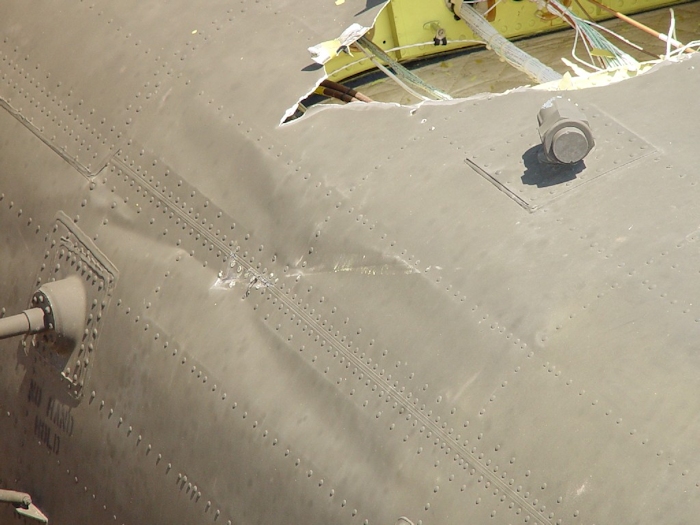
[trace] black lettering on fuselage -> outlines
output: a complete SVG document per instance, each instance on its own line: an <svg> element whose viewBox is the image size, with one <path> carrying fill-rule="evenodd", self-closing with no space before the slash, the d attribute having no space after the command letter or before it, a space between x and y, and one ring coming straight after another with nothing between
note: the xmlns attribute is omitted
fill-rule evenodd
<svg viewBox="0 0 700 525"><path fill-rule="evenodd" d="M38 407L40 407L42 399L42 387L33 380L35 379L31 379L30 382L28 394L28 401L32 403Z"/></svg>
<svg viewBox="0 0 700 525"><path fill-rule="evenodd" d="M37 415L35 419L34 435L51 453L58 454L60 450L60 437L54 433L48 423Z"/></svg>
<svg viewBox="0 0 700 525"><path fill-rule="evenodd" d="M60 430L70 436L73 434L74 420L70 410L72 409L53 397L50 397L48 403L46 411L46 417Z"/></svg>

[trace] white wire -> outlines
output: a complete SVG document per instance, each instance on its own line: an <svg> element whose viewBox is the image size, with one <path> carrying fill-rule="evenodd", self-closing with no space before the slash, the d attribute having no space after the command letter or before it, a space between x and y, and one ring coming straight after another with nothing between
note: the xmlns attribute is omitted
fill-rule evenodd
<svg viewBox="0 0 700 525"><path fill-rule="evenodd" d="M615 37L640 51L644 48L632 42L626 38L619 34L606 27L596 23L592 21L585 21L590 25L596 28L614 36Z"/></svg>
<svg viewBox="0 0 700 525"><path fill-rule="evenodd" d="M675 41L675 17L673 9L670 9L670 13L671 19L670 25L666 41L666 51L665 58L667 61L670 57L671 49L671 44L672 40Z"/></svg>
<svg viewBox="0 0 700 525"><path fill-rule="evenodd" d="M571 55L574 60L596 71L600 71L601 69L593 64L585 61L579 57L576 53L579 35L581 35L583 44L592 61L592 56L585 36L578 25L574 23L572 26L575 32L574 37L574 42L572 48ZM562 15L562 12L556 10L552 3L547 3L547 10L566 21Z"/></svg>
<svg viewBox="0 0 700 525"><path fill-rule="evenodd" d="M427 41L429 42L418 43L401 46L384 50L386 52L391 52L405 49L414 47L418 47L427 45L434 46L434 41ZM486 42L479 40L474 40L467 39L463 40L452 40L448 41L448 44L468 43L481 44L485 45Z"/></svg>
<svg viewBox="0 0 700 525"><path fill-rule="evenodd" d="M578 57L576 51L578 43L579 35L580 35L585 49L591 59L593 59L589 45L586 36L578 25L579 24L575 24L571 27L575 30L574 41L572 48L571 55L573 59L581 64L586 66L596 71L601 71L601 68ZM552 9L549 9L552 13L556 15L561 17L561 14L557 12Z"/></svg>
<svg viewBox="0 0 700 525"><path fill-rule="evenodd" d="M496 6L504 0L497 0L494 4L483 13L483 16L485 16L494 9L495 9Z"/></svg>
<svg viewBox="0 0 700 525"><path fill-rule="evenodd" d="M430 99L420 94L414 90L406 84L379 61L375 57L370 55L370 51L365 49L363 46L356 42L356 44L368 57L371 62L380 70L393 80L401 87L410 94L420 100L426 101Z"/></svg>
<svg viewBox="0 0 700 525"><path fill-rule="evenodd" d="M557 0L550 0L547 4L547 9L552 13L568 22L576 31L576 37L572 55L576 60L597 70L601 69L582 61L575 53L575 49L579 34L583 37L582 40L591 60L593 60L591 49L589 44L597 48L610 52L614 57L600 57L608 68L613 67L621 67L638 65L637 61L629 55L618 48L596 30L595 27L601 27L577 16ZM609 33L617 35L613 31Z"/></svg>
<svg viewBox="0 0 700 525"><path fill-rule="evenodd" d="M687 49L695 47L700 47L700 40L696 40L688 43L678 48L671 52L671 56L674 57L681 54L686 52Z"/></svg>
<svg viewBox="0 0 700 525"><path fill-rule="evenodd" d="M397 76L413 86L427 92L429 96L438 100L450 100L453 98L448 94L427 83L387 54L378 46L363 36L355 43L364 53L385 63L387 67L391 68Z"/></svg>
<svg viewBox="0 0 700 525"><path fill-rule="evenodd" d="M405 45L384 50L385 53L387 53L401 50L415 47L428 46L434 46L434 41L425 42ZM337 69L331 73L334 74L349 68L367 60L370 60L366 55ZM461 44L468 43L485 45L485 41L465 39L466 40L453 40L448 42L448 44Z"/></svg>
<svg viewBox="0 0 700 525"><path fill-rule="evenodd" d="M592 60L591 52L587 41L581 30L577 27L574 27L575 32L575 36L571 54L574 59L581 64L586 66L596 71L600 71L603 69L597 66L592 63L587 62L579 58L576 53L576 50L578 42L579 34L581 34L583 44L589 56Z"/></svg>
<svg viewBox="0 0 700 525"><path fill-rule="evenodd" d="M675 20L675 16L674 9L672 8L668 8L670 9L670 13L673 21L673 28L672 33L673 41L674 39L677 43L677 36Z"/></svg>

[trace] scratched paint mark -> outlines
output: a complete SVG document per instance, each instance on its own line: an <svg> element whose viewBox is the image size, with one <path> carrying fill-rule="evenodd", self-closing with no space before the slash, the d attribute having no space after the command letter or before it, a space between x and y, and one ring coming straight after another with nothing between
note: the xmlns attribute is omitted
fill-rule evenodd
<svg viewBox="0 0 700 525"><path fill-rule="evenodd" d="M261 273L254 270L235 254L231 254L223 270L219 272L217 279L212 288L221 289L232 289L236 284L240 284L246 287L246 297L254 290L259 290L270 287L278 280L273 273L267 274Z"/></svg>

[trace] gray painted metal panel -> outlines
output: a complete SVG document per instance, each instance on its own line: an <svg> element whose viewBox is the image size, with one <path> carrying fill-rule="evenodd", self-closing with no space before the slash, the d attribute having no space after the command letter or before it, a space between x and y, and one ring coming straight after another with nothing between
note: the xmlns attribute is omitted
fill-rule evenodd
<svg viewBox="0 0 700 525"><path fill-rule="evenodd" d="M551 198L550 189L508 178L508 188L544 203L528 212L464 162L493 146L505 169L520 170L525 143L505 140L520 128L535 136L537 110L552 94L534 91L408 108L381 104L317 110L288 126L277 126L285 110L315 85L319 72L308 71L307 46L333 37L354 21L369 25L379 7L348 1L341 6L322 3L159 4L67 3L56 6L5 3L2 9L0 146L1 304L9 315L26 307L50 244L57 211L63 211L119 272L82 398L67 402L51 368L44 367L16 341L0 343L1 485L28 492L53 523L329 523L394 523L403 515L416 523L689 523L696 517L698 504L696 353L698 267L693 87L699 72L695 58L613 86L568 94L584 108L596 107L635 143L599 140L593 154L606 159L626 158L619 167ZM52 398L66 405L59 419ZM654 106L654 119L638 108ZM234 276L230 289L218 276Z"/></svg>

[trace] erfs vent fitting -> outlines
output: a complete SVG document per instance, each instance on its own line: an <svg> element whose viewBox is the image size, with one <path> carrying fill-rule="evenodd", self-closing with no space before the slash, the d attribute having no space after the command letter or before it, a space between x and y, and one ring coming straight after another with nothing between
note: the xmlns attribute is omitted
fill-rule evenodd
<svg viewBox="0 0 700 525"><path fill-rule="evenodd" d="M541 161L558 164L574 164L584 159L593 148L595 143L588 121L584 113L571 101L558 96L549 100L542 106L537 115L539 127L539 132L543 147Z"/></svg>

